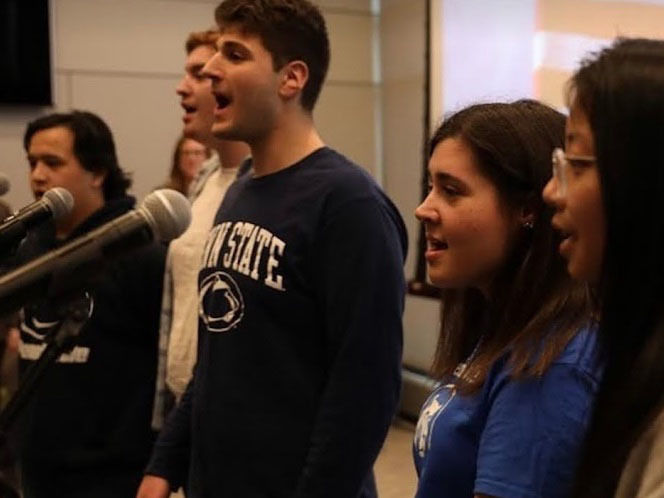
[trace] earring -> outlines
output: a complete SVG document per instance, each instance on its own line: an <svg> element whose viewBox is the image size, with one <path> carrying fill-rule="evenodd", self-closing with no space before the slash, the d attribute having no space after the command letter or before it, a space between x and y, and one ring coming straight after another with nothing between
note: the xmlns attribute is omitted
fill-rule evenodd
<svg viewBox="0 0 664 498"><path fill-rule="evenodd" d="M534 228L534 222L531 220L527 220L523 225L524 228L529 230Z"/></svg>

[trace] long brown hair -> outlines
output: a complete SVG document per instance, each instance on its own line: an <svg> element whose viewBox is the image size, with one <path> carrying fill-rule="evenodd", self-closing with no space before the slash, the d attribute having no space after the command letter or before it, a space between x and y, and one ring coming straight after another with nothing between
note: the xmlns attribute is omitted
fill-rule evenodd
<svg viewBox="0 0 664 498"><path fill-rule="evenodd" d="M523 227L518 235L508 259L491 285L489 300L476 289L444 289L441 310L441 329L432 372L437 379L450 375L458 364L466 360L481 339L480 343L458 386L463 393L472 393L482 386L492 365L508 353L512 376L542 375L590 316L590 299L585 287L572 281L567 274L562 260L557 253L558 242L551 225L551 211L542 201L540 193L551 175L551 152L564 143L564 116L550 107L532 100L521 100L513 103L494 103L473 105L458 112L445 120L432 136L429 149L430 157L438 144L449 137L459 139L470 149L482 174L495 185L503 204L510 209L528 206L535 216L532 227Z"/></svg>

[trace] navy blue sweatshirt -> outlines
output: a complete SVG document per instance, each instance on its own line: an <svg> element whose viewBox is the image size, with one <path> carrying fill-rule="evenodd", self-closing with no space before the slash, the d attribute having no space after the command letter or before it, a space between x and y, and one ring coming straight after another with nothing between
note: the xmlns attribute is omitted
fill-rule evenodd
<svg viewBox="0 0 664 498"><path fill-rule="evenodd" d="M147 473L167 478L174 487L188 479L189 497L335 497L375 497L371 470L397 406L400 388L403 307L405 286L402 267L407 248L406 231L396 208L366 172L329 148L322 148L290 167L262 177L243 176L228 190L208 240L199 277L199 355L195 374L182 401L160 435Z"/></svg>

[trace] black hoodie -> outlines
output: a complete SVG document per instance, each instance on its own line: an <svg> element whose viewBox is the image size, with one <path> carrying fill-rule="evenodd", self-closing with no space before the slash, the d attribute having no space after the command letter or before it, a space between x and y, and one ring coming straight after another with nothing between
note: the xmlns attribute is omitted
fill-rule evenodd
<svg viewBox="0 0 664 498"><path fill-rule="evenodd" d="M93 311L70 352L62 355L47 371L25 410L20 416L22 429L21 454L25 480L47 484L60 495L71 486L67 494L73 496L78 486L82 496L100 496L94 488L81 489L89 484L101 483L115 473L128 481L127 490L138 483L154 439L150 424L156 372L159 318L166 247L153 243L111 261L100 269L98 277L86 288L93 298ZM18 260L27 261L69 241L129 211L134 205L134 198L124 197L109 201L74 230L66 240L55 240L53 227L32 234L19 249ZM22 373L35 360L45 346L43 339L55 318L52 304L43 300L28 304L23 311L20 352Z"/></svg>

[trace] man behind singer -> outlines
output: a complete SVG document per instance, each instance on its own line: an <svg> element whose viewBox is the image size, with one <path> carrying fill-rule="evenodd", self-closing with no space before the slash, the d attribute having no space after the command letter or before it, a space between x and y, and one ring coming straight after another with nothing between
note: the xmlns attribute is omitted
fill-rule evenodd
<svg viewBox="0 0 664 498"><path fill-rule="evenodd" d="M23 498L61 497L130 497L134 495L154 439L150 424L156 374L158 328L165 250L161 244L154 243L100 268L98 277L86 289L92 299L92 313L70 351L61 355L43 377L24 412L19 416L22 426L19 454L21 459ZM125 193L131 182L118 163L112 134L105 122L91 112L75 112L43 116L28 124L24 137L31 189L37 199L52 187L62 187L70 191L75 202L72 212L52 226L43 226L28 236L18 250L19 261L25 262L100 226L132 209L135 201ZM25 305L21 327L20 357L22 374L37 359L45 347L45 339L61 319L53 302L43 300Z"/></svg>
<svg viewBox="0 0 664 498"><path fill-rule="evenodd" d="M198 319L198 273L204 246L218 208L229 186L238 175L240 162L250 153L246 143L215 138L211 130L216 102L211 90L210 80L201 75L202 68L215 53L219 32L214 30L191 32L185 42L186 57L183 76L175 89L183 111L183 135L205 145L215 152L205 163L190 189L190 199L192 203L192 215L191 224L183 234L169 245L164 283L160 331L164 376L158 379L159 394L155 407L154 428L161 428L165 411L165 387L179 401L191 377L196 358Z"/></svg>

